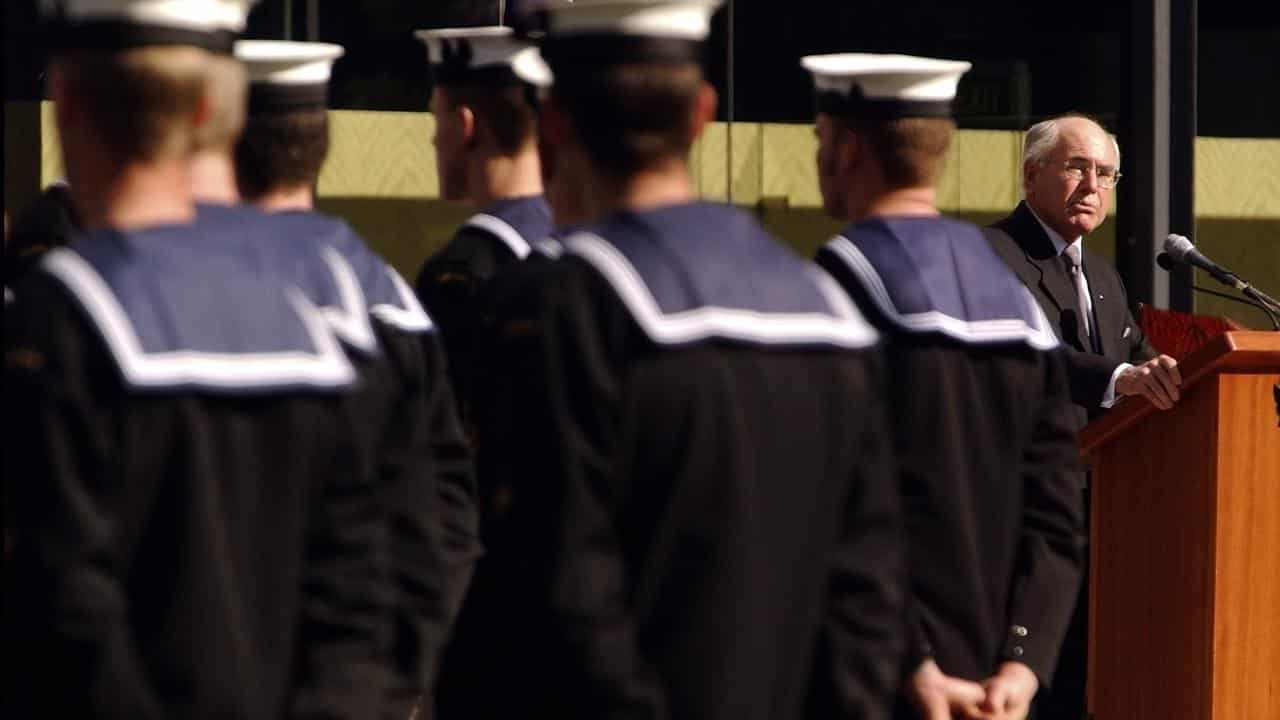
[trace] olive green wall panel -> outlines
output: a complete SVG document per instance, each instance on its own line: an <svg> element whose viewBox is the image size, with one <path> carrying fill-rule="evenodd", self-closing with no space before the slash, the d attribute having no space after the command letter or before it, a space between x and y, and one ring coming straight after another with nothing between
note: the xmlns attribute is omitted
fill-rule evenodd
<svg viewBox="0 0 1280 720"><path fill-rule="evenodd" d="M475 211L461 206L440 201L407 198L346 197L321 197L318 204L322 211L344 218L366 238L371 246L412 283L424 260L447 242L456 228Z"/></svg>
<svg viewBox="0 0 1280 720"><path fill-rule="evenodd" d="M429 113L333 111L331 152L318 184L321 209L345 218L411 281L424 259L444 242L471 211L439 200L432 142L434 122ZM841 227L822 213L815 166L816 139L811 125L714 123L694 147L689 164L698 193L711 200L731 200L754 210L764 224L806 257ZM1205 252L1273 294L1280 294L1280 158L1280 140L1198 138L1196 149L1196 242ZM950 213L984 225L1006 213L1019 199L1020 134L1014 131L958 131L939 186L939 207ZM24 206L46 185L64 176L51 103L5 103L5 202L11 212ZM1197 312L1230 317L1254 328L1265 322L1257 311L1209 296L1196 295ZM1115 258L1115 221L1110 219L1087 239L1090 248L1109 258ZM1199 276L1198 283L1212 286L1212 279Z"/></svg>
<svg viewBox="0 0 1280 720"><path fill-rule="evenodd" d="M349 111L330 112L331 134L330 153L318 183L318 194L326 197L437 198L439 193L432 140L434 132L434 118L427 113Z"/></svg>
<svg viewBox="0 0 1280 720"><path fill-rule="evenodd" d="M1195 217L1250 219L1263 218L1280 219L1280 140L1269 140L1222 138L1198 138L1196 145Z"/></svg>
<svg viewBox="0 0 1280 720"><path fill-rule="evenodd" d="M1222 266L1234 270L1247 280L1272 296L1280 298L1280 219L1251 219L1197 218L1195 240L1198 247ZM1196 293L1196 311L1201 314L1229 317L1248 327L1256 329L1271 329L1269 322L1261 312L1255 309L1202 293ZM1204 272L1196 271L1196 283L1203 287L1223 292L1229 291Z"/></svg>
<svg viewBox="0 0 1280 720"><path fill-rule="evenodd" d="M814 161L816 142L810 125L736 123L732 127L714 122L695 146L690 163L699 193L711 200L733 199L735 203L751 205L763 199L789 207L820 207ZM349 111L332 111L333 138L331 156L320 179L319 192L326 196L359 197L435 198L438 194L432 144L434 124L429 113ZM1198 138L1197 143L1196 215L1205 218L1279 219L1280 212L1280 139ZM1018 178L1020 133L1008 131L963 130L957 133L939 188L939 206L948 211L996 212L1015 203L1019 195ZM12 183L28 186L37 179L9 162L38 146L41 161L38 188L63 176L50 102L40 103L38 138L32 129L34 103L6 103L6 188Z"/></svg>
<svg viewBox="0 0 1280 720"><path fill-rule="evenodd" d="M4 203L12 221L14 214L35 200L44 184L40 176L43 160L41 154L42 138L46 137L41 124L41 110L38 102L20 103L5 103L4 132Z"/></svg>

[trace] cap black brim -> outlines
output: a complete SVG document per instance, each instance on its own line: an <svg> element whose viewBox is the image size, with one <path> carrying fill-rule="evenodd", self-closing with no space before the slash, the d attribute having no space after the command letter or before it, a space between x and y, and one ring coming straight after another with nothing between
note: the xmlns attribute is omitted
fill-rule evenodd
<svg viewBox="0 0 1280 720"><path fill-rule="evenodd" d="M288 85L265 83L252 83L249 88L248 111L250 115L259 115L327 109L328 87L325 83L318 84Z"/></svg>
<svg viewBox="0 0 1280 720"><path fill-rule="evenodd" d="M888 120L917 117L922 118L949 118L953 116L953 102L949 100L912 100L868 98L862 96L855 86L855 92L848 94L831 91L824 91L817 94L817 112L846 117L855 117L868 120Z"/></svg>
<svg viewBox="0 0 1280 720"><path fill-rule="evenodd" d="M590 68L628 63L662 63L681 64L685 63L702 64L705 44L702 40L602 33L548 37L542 47L542 55L557 75L563 72L573 72L575 68Z"/></svg>
<svg viewBox="0 0 1280 720"><path fill-rule="evenodd" d="M238 34L229 31L217 30L205 31L154 25L137 24L123 21L97 21L82 23L63 22L47 23L44 29L47 46L55 51L90 51L111 52L143 47L164 46L190 46L221 54L231 54Z"/></svg>

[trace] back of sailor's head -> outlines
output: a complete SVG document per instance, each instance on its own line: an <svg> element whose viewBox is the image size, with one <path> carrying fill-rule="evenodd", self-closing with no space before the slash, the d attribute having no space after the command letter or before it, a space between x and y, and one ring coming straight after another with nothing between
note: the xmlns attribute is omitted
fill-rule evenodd
<svg viewBox="0 0 1280 720"><path fill-rule="evenodd" d="M803 57L800 64L813 75L817 112L837 126L861 133L877 161L886 183L892 188L934 186L938 180L954 133L953 107L960 79L971 67L969 62L895 54L841 53Z"/></svg>
<svg viewBox="0 0 1280 720"><path fill-rule="evenodd" d="M199 145L201 129L209 126L205 102L210 55L228 56L235 38L244 28L252 0L42 0L40 8L51 55L51 91L80 109L78 116L93 124L95 139L121 161L149 161L188 153Z"/></svg>
<svg viewBox="0 0 1280 720"><path fill-rule="evenodd" d="M252 201L274 191L316 186L329 146L328 91L334 65L345 52L343 46L327 43L243 40L236 44L235 55L246 65L249 82L248 123L235 151L237 181L243 198Z"/></svg>
<svg viewBox="0 0 1280 720"><path fill-rule="evenodd" d="M588 0L577 2L556 1L543 8L541 54L552 72L546 93L572 120L573 129L596 167L610 176L629 176L652 165L686 157L702 123L714 113L715 95L705 80L702 66L712 18L723 0Z"/></svg>

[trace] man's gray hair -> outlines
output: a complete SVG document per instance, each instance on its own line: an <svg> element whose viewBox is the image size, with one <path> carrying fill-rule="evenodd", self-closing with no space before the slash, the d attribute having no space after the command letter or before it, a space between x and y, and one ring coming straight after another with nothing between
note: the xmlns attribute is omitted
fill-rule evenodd
<svg viewBox="0 0 1280 720"><path fill-rule="evenodd" d="M1117 139L1095 120L1085 115L1071 113L1047 119L1031 126L1027 131L1024 138L1022 158L1024 167L1030 161L1042 161L1050 154L1057 144L1060 134L1060 124L1063 120L1079 118L1092 123L1108 134L1115 148L1117 156L1117 169L1120 161L1120 151Z"/></svg>

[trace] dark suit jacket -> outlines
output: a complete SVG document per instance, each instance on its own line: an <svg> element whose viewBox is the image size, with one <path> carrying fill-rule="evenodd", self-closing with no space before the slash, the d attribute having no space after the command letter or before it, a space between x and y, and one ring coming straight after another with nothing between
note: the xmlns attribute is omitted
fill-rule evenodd
<svg viewBox="0 0 1280 720"><path fill-rule="evenodd" d="M1093 322L1101 352L1095 352L1080 320L1074 283L1050 239L1024 201L1009 216L994 224L986 234L992 247L1030 290L1054 326L1062 343L1069 348L1066 355L1072 400L1092 419L1104 412L1100 404L1115 368L1123 362L1138 364L1157 356L1129 309L1126 291L1117 271L1103 257L1084 249L1083 267L1093 302Z"/></svg>

